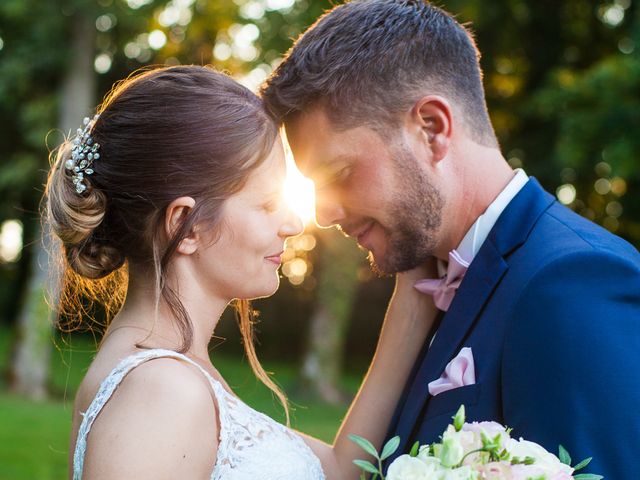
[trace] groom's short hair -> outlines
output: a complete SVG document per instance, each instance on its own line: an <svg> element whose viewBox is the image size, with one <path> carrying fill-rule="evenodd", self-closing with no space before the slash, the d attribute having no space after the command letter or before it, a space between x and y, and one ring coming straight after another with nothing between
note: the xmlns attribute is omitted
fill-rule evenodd
<svg viewBox="0 0 640 480"><path fill-rule="evenodd" d="M410 108L424 94L439 94L452 100L461 112L470 135L478 143L493 146L498 145L486 108L478 51L471 33L449 14L423 0L355 0L334 8L323 15L294 44L261 90L268 109L279 122L291 121L298 113L320 106L324 108L335 129L346 129L361 125L388 128L397 118L398 114Z"/></svg>

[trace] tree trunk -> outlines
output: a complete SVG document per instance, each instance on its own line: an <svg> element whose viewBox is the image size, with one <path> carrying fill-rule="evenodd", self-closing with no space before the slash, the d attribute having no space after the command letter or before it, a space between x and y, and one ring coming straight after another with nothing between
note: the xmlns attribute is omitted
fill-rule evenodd
<svg viewBox="0 0 640 480"><path fill-rule="evenodd" d="M32 256L30 272L17 322L17 334L10 376L12 391L34 400L40 400L46 398L52 342L52 327L55 314L49 308L45 299L45 293L49 290L50 301L57 301L57 281L49 270L50 265L51 239L48 232L37 229L37 240L31 244L36 250ZM95 38L95 24L89 15L77 15L74 20L74 26L68 68L61 90L60 127L65 134L75 131L81 124L82 117L90 115L90 108L94 101L95 77L93 65ZM52 284L47 285L49 279Z"/></svg>
<svg viewBox="0 0 640 480"><path fill-rule="evenodd" d="M302 372L302 382L305 390L332 404L336 404L347 400L341 390L339 384L347 329L358 280L357 271L362 262L362 253L348 240L333 230L320 230L316 233L322 253L319 268L318 290L316 307L311 317L311 326L308 350L303 363Z"/></svg>

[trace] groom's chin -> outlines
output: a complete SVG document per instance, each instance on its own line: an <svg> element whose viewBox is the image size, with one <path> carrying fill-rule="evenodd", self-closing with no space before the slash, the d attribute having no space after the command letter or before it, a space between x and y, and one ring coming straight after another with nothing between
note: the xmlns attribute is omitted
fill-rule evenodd
<svg viewBox="0 0 640 480"><path fill-rule="evenodd" d="M373 252L369 251L368 255L368 259L372 272L379 277L386 277L411 270L425 263L433 254L429 252L417 252L413 249L405 247L394 250L388 249L385 255L379 255L376 257Z"/></svg>
<svg viewBox="0 0 640 480"><path fill-rule="evenodd" d="M379 278L388 277L396 273L395 271L385 264L383 260L379 262L377 261L372 252L369 252L367 259L368 259L370 266L371 271Z"/></svg>

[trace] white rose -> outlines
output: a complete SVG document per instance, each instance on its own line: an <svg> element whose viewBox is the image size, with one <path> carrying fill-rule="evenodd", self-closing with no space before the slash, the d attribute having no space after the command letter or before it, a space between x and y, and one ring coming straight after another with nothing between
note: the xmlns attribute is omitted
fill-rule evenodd
<svg viewBox="0 0 640 480"><path fill-rule="evenodd" d="M436 474L439 470L439 464L436 462L426 462L419 458L406 455L401 455L393 461L389 467L386 478L388 480L434 480L437 478Z"/></svg>
<svg viewBox="0 0 640 480"><path fill-rule="evenodd" d="M464 455L474 450L476 450L482 447L481 435L479 431L463 429L460 431L456 431L452 425L449 425L443 436L443 440L452 439L455 443L459 443L462 447Z"/></svg>
<svg viewBox="0 0 640 480"><path fill-rule="evenodd" d="M481 447L481 443L478 443L475 432L467 431L456 431L454 427L450 425L444 433L442 437L442 443L434 445L434 455L439 458L442 464L447 467L455 467L460 463L467 453Z"/></svg>
<svg viewBox="0 0 640 480"><path fill-rule="evenodd" d="M440 459L429 454L429 445L424 445L420 447L417 457L421 460L426 464L432 465L432 468L436 471L442 468L441 465Z"/></svg>
<svg viewBox="0 0 640 480"><path fill-rule="evenodd" d="M541 446L535 443L520 438L519 442L514 439L508 440L505 446L507 450L513 457L518 457L521 461L527 457L531 457L535 459L534 465L540 469L549 476L561 473L565 473L569 475L573 474L573 469L569 466L564 464L554 455L547 451Z"/></svg>
<svg viewBox="0 0 640 480"><path fill-rule="evenodd" d="M463 431L474 432L475 437L480 444L477 448L481 447L481 434L484 433L489 439L493 439L496 435L500 434L500 444L503 445L510 437L504 426L496 422L491 421L489 422L479 422L465 423L462 428Z"/></svg>
<svg viewBox="0 0 640 480"><path fill-rule="evenodd" d="M442 470L438 480L478 480L478 473L469 466L464 466L454 469Z"/></svg>

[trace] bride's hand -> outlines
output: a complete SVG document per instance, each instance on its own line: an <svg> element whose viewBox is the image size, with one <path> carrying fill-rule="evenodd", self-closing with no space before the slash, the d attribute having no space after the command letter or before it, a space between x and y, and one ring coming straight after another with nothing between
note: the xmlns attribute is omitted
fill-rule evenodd
<svg viewBox="0 0 640 480"><path fill-rule="evenodd" d="M396 274L396 280L395 295L399 294L414 295L418 298L427 297L425 294L418 292L414 287L415 283L420 280L430 278L437 278L437 259L434 257L430 257L426 262L410 270Z"/></svg>

